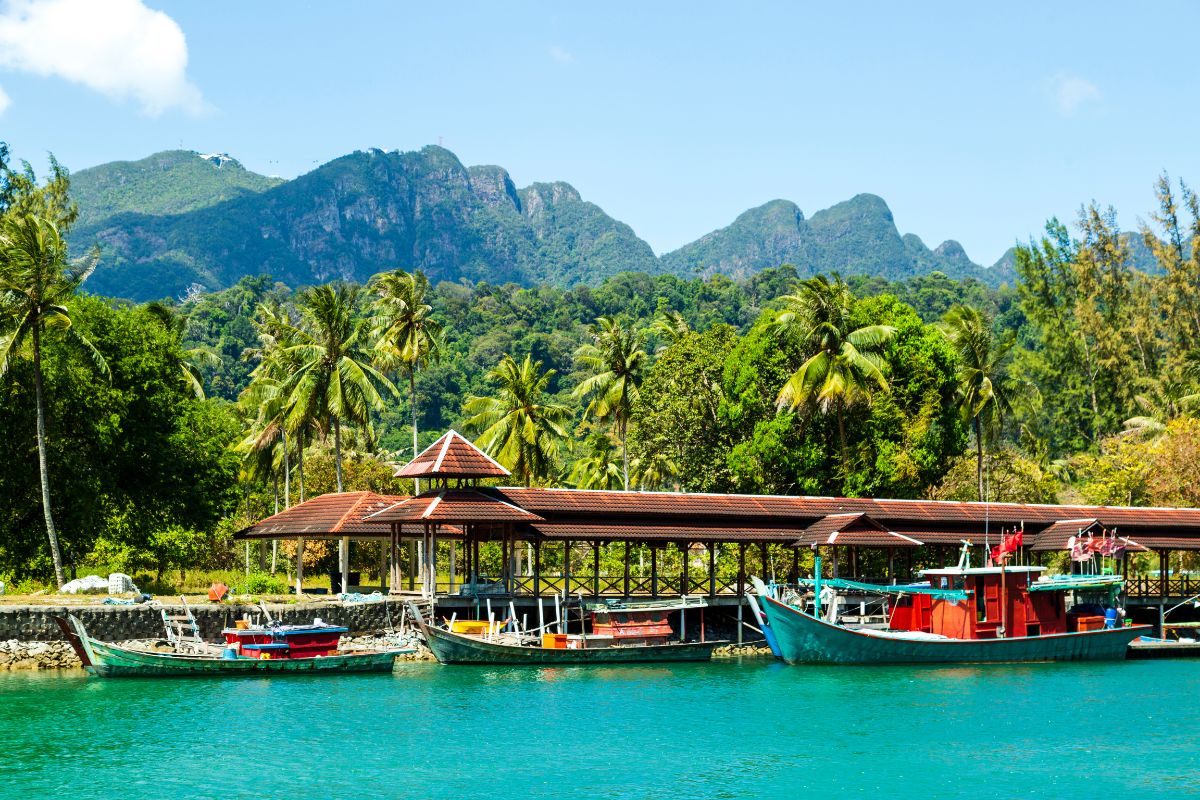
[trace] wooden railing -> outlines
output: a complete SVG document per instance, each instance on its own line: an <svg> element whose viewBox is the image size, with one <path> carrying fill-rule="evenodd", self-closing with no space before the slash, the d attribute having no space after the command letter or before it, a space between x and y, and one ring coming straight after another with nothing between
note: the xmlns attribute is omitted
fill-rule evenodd
<svg viewBox="0 0 1200 800"><path fill-rule="evenodd" d="M1129 599L1154 599L1161 598L1168 599L1172 598L1181 599L1187 598L1200 594L1200 578L1192 576L1183 575L1174 577L1137 576L1128 578L1126 582L1126 594Z"/></svg>
<svg viewBox="0 0 1200 800"><path fill-rule="evenodd" d="M715 596L719 595L730 596L737 594L737 580L717 578L714 582L706 575L688 575L686 590L681 590L683 576L629 576L627 592L624 575L611 575L573 574L568 577L561 575L542 575L537 580L531 575L515 576L511 582L512 594L519 596L550 596L556 593L561 594L565 587L568 595L575 596L581 594L586 597L661 596L678 596L682 594ZM447 589L439 582L439 590Z"/></svg>

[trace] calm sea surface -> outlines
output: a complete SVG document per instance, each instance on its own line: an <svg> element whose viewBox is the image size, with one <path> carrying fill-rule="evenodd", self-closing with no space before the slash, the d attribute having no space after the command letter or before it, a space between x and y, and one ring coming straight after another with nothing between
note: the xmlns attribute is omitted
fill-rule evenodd
<svg viewBox="0 0 1200 800"><path fill-rule="evenodd" d="M373 798L802 798L1087 798L1091 800L1200 795L1200 661L939 668L812 668L749 660L739 663L611 668L513 669L404 665L391 675L218 680L88 679L81 674L0 673L0 797L6 798Z"/></svg>

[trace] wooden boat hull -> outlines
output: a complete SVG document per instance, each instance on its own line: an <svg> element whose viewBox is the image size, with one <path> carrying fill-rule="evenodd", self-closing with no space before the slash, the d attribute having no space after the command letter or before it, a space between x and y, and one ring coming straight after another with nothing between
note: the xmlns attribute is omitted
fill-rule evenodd
<svg viewBox="0 0 1200 800"><path fill-rule="evenodd" d="M224 677L279 674L330 674L376 672L391 672L397 655L414 652L410 649L345 654L308 658L264 659L239 657L230 659L170 653L154 653L103 642L88 637L81 623L73 617L68 620L57 618L69 642L80 656L83 666L89 673L102 677Z"/></svg>
<svg viewBox="0 0 1200 800"><path fill-rule="evenodd" d="M1130 642L1148 631L1149 625L1032 637L970 640L905 639L874 636L821 620L769 597L760 597L764 611L775 634L783 660L790 664L840 664L855 665L878 664L1001 663L1124 659Z"/></svg>
<svg viewBox="0 0 1200 800"><path fill-rule="evenodd" d="M709 642L582 649L563 649L519 646L486 641L431 627L420 623L427 644L440 663L447 664L459 664L533 666L673 662L710 661L714 648L725 643L720 641Z"/></svg>

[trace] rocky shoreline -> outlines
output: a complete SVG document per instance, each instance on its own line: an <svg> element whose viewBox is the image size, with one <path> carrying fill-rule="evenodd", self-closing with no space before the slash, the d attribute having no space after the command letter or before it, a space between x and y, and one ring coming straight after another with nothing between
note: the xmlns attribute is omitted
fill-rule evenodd
<svg viewBox="0 0 1200 800"><path fill-rule="evenodd" d="M14 639L0 642L0 671L81 669L81 661L66 641L23 641ZM715 649L712 656L716 660L751 657L762 658L772 656L768 647L754 644L742 645L726 645ZM390 635L358 635L343 639L342 646L347 649L380 649L396 645L396 639ZM426 646L418 641L410 641L406 646L416 647L416 652L397 657L399 662L434 662L435 658Z"/></svg>

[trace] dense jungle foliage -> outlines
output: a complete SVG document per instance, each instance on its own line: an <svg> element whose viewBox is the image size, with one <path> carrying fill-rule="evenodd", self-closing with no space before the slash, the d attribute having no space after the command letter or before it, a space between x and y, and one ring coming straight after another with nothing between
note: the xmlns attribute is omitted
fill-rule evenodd
<svg viewBox="0 0 1200 800"><path fill-rule="evenodd" d="M1114 211L1089 204L1071 227L1051 219L1042 236L1016 248L1017 285L997 289L935 273L900 281L832 275L803 279L786 263L741 280L620 273L589 289L439 282L388 263L365 285L325 285L293 290L267 277L244 278L233 287L171 303L134 304L90 296L85 281L96 255L72 261L60 239L77 214L66 193L69 177L55 164L47 181L4 163L0 171L1 450L0 578L49 577L58 549L63 570L96 562L150 571L236 567L241 556L228 538L235 530L290 503L336 489L408 492L413 487L392 477L395 468L451 427L468 435L513 470L511 483L658 490L1194 505L1200 441L1200 207L1193 192L1162 177L1156 185L1158 208L1142 236L1158 267L1150 273L1134 268ZM334 553L318 547L309 556L313 567L329 567Z"/></svg>

